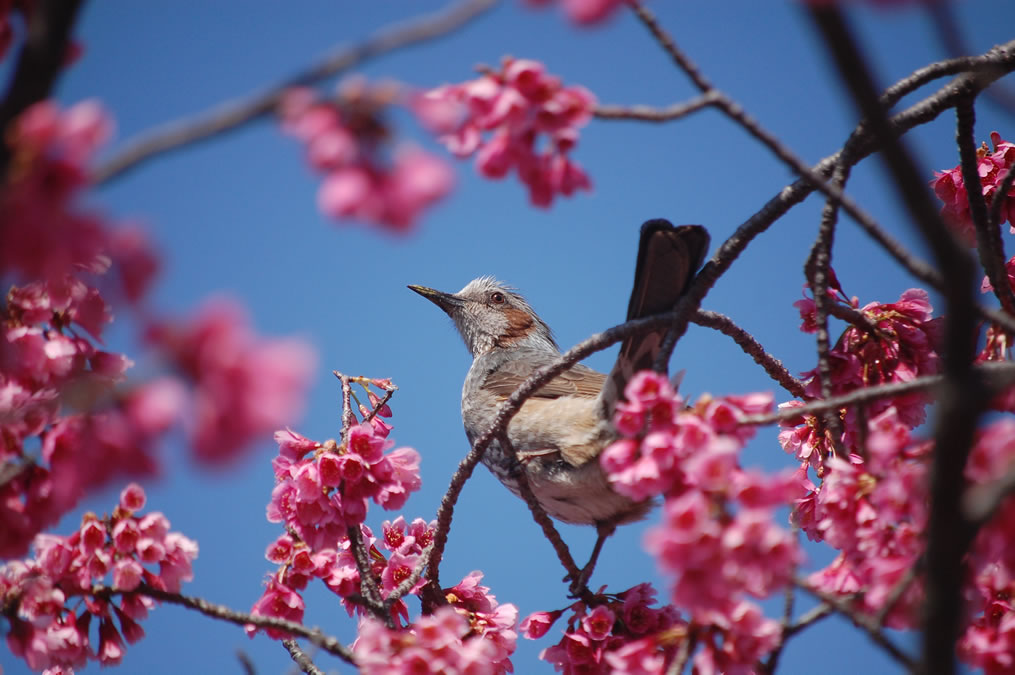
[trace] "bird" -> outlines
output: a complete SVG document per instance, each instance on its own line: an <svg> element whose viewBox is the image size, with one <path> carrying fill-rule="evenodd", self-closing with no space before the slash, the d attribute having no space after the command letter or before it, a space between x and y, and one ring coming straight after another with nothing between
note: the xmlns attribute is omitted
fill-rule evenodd
<svg viewBox="0 0 1015 675"><path fill-rule="evenodd" d="M611 372L605 375L579 363L560 373L527 399L509 423L505 435L491 441L481 461L512 492L521 497L519 482L523 474L533 495L546 513L564 523L595 525L600 536L589 564L593 564L602 543L617 525L642 519L652 507L652 500L635 501L612 490L597 458L618 436L612 424L613 413L628 381L639 371L652 368L666 332L666 327L625 337ZM516 289L487 275L474 279L455 294L415 284L407 287L432 302L451 318L474 359L463 384L461 407L463 422L470 447L490 428L501 404L536 370L558 360L561 353L550 328ZM700 225L674 226L666 219L653 219L642 224L627 321L671 311L683 296L706 255L710 241L708 231Z"/></svg>

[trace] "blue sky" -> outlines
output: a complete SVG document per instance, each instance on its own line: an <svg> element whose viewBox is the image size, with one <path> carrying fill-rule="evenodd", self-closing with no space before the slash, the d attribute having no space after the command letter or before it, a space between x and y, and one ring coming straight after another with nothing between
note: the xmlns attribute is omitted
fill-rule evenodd
<svg viewBox="0 0 1015 675"><path fill-rule="evenodd" d="M458 189L407 237L395 237L361 225L327 221L315 208L318 179L304 163L301 146L266 120L144 166L90 195L93 203L111 216L147 223L168 261L155 298L161 309L183 313L211 293L228 293L246 302L261 333L302 335L319 349L320 368L306 417L291 426L320 441L339 434L339 388L330 370L391 378L401 387L393 401L393 439L422 453L423 488L405 505L404 516L432 518L454 468L468 450L459 415L460 385L471 360L448 319L404 286L416 283L454 292L475 276L490 273L519 287L566 347L624 319L640 223L655 216L709 227L714 247L794 177L766 149L715 111L704 111L676 124L591 121L573 156L591 173L595 192L557 201L548 212L529 207L524 189L512 178L497 183L478 178L469 162L457 163ZM186 3L106 0L87 4L77 33L86 51L57 90L64 104L96 96L114 113L119 143L150 127L256 91L307 66L328 50L439 3L236 2ZM810 164L839 149L857 118L798 3L731 0L723 3L651 2L663 24L710 78ZM372 60L362 73L425 87L472 78L475 64L497 64L504 54L541 60L566 82L585 85L604 103L666 105L693 97L693 88L633 17L622 12L606 25L586 31L571 26L556 9L534 11L510 0L454 36ZM195 579L184 592L247 611L258 597L269 565L262 552L280 531L263 517L273 483L270 461L275 447L269 437L243 464L212 473L197 471L180 446L164 447L165 477L148 485L149 508L166 512L174 527L200 543ZM522 615L568 605L560 567L523 504L480 469L459 501L441 576L447 586L478 568L500 601L516 603ZM814 366L812 339L797 331L803 261L815 235L821 202L811 197L755 241L706 298L703 307L729 314L797 374ZM240 672L235 650L245 650L261 673L286 671L292 664L279 644L166 605L144 623L148 638L128 650L123 673ZM925 13L916 8L878 12L857 8L850 13L883 86L944 55ZM694 326L676 349L672 369L686 369L684 392L722 394L774 389L773 384L729 339ZM782 659L783 672L881 672L893 666L853 626L832 618L791 641ZM917 283L899 270L848 220L837 235L834 265L848 295L889 302ZM646 523L622 528L608 544L592 582L618 591L650 579L665 597L667 584L641 546L644 530L659 517L656 511ZM879 165L869 159L855 173L847 190L898 238L912 243L912 230ZM977 53L1012 37L1015 7L1009 0L955 3L960 30ZM926 174L957 164L953 117L947 115L911 135ZM333 595L322 589L307 593L307 622L351 642L355 627ZM751 444L745 461L775 470L792 464L768 428ZM1015 138L1015 119L983 100L978 110L977 139L986 140L993 129ZM538 643L520 640L514 660L517 673L552 672L535 655L555 641L556 629ZM595 537L591 529L561 526L576 558L584 559ZM399 132L437 150L410 118L398 115ZM81 509L108 511L120 486L89 499ZM4 673L24 673L24 665L1 650ZM350 670L333 657L321 656L317 663L329 672ZM613 350L586 361L602 371L611 367ZM69 533L81 512L69 515L55 531ZM831 558L809 547L811 569ZM113 346L131 349L129 324ZM396 516L373 509L368 525Z"/></svg>

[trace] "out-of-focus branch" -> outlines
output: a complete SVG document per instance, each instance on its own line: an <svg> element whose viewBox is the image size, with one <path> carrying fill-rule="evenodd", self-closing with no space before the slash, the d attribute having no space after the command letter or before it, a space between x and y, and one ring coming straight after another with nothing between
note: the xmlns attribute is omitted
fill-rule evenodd
<svg viewBox="0 0 1015 675"><path fill-rule="evenodd" d="M877 95L871 74L843 16L835 6L810 6L809 11L838 68L839 74L851 93L866 124L882 143L882 155L901 197L914 222L931 249L947 284L941 291L946 304L942 344L943 386L938 390L939 400L930 488L931 502L927 534L927 598L924 617L922 668L947 675L955 670L955 643L959 633L962 610L961 584L964 577L962 561L971 539L970 528L961 514L963 472L980 414L988 400L986 388L978 381L972 363L976 342L972 262L941 219L918 170L901 140L894 136ZM968 81L957 104L980 91L980 82Z"/></svg>
<svg viewBox="0 0 1015 675"><path fill-rule="evenodd" d="M968 54L969 50L959 30L959 23L949 0L934 0L924 3L945 49L954 56L962 58L958 55ZM1005 87L1003 83L998 83L984 92L987 97L1010 114L1015 114L1015 91Z"/></svg>
<svg viewBox="0 0 1015 675"><path fill-rule="evenodd" d="M663 108L658 108L642 105L625 106L617 105L598 105L594 112L594 116L600 119L623 120L636 120L654 122L665 122L677 120L714 104L718 101L718 96L713 92L709 92L687 102L676 104Z"/></svg>
<svg viewBox="0 0 1015 675"><path fill-rule="evenodd" d="M27 17L27 35L7 91L0 105L0 177L5 177L11 158L11 150L6 141L10 124L31 105L48 97L62 69L66 65L72 30L84 0L40 0L33 3Z"/></svg>
<svg viewBox="0 0 1015 675"><path fill-rule="evenodd" d="M126 143L123 149L96 169L93 175L93 184L104 184L121 176L126 172L155 157L231 131L271 113L289 87L313 84L351 69L376 56L446 35L466 24L496 4L496 0L463 0L437 13L416 18L397 26L384 29L360 44L342 48L306 70L295 74L261 92L240 100L224 103L192 117L172 122L148 132Z"/></svg>

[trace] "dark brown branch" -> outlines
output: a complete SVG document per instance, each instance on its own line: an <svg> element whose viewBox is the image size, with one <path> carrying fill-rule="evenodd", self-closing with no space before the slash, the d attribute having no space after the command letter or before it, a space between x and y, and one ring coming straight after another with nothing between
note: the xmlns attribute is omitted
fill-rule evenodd
<svg viewBox="0 0 1015 675"><path fill-rule="evenodd" d="M138 593L156 600L186 607L210 617L226 621L240 626L253 625L259 628L270 628L288 632L295 636L304 638L321 649L351 664L356 665L352 652L336 638L325 635L319 628L308 628L299 623L275 617L251 614L234 610L223 605L215 604L203 599L161 590L143 584L130 593ZM96 585L87 590L90 595L107 598L127 593L106 586Z"/></svg>
<svg viewBox="0 0 1015 675"><path fill-rule="evenodd" d="M824 400L808 402L799 407L787 408L765 415L746 416L740 423L749 425L768 425L790 420L803 415L816 415L832 409L844 408L886 398L891 398L911 393L932 391L946 382L942 375L920 376L908 382L898 382L857 389L848 393ZM994 362L981 364L972 368L974 376L981 386L994 393L1015 385L1015 362Z"/></svg>
<svg viewBox="0 0 1015 675"><path fill-rule="evenodd" d="M289 654L293 661L300 670L307 675L324 675L323 671L316 667L311 658L299 645L294 639L282 640L282 644Z"/></svg>
<svg viewBox="0 0 1015 675"><path fill-rule="evenodd" d="M394 628L393 620L390 614L386 609L378 581L374 574L366 547L361 535L359 526L347 526L347 535L350 541L350 549L353 555L361 580L360 584L362 595L366 602L366 607L371 610L373 614L390 628Z"/></svg>
<svg viewBox="0 0 1015 675"><path fill-rule="evenodd" d="M445 35L464 25L493 6L497 0L465 0L434 14L416 18L399 26L382 30L359 45L343 48L304 71L296 74L261 92L240 100L225 103L186 119L175 121L128 141L120 152L96 169L92 177L95 184L104 184L121 176L126 172L155 157L239 128L273 112L286 90L295 86L310 85L345 72L376 56Z"/></svg>
<svg viewBox="0 0 1015 675"><path fill-rule="evenodd" d="M871 335L879 335L878 327L865 315L861 312L853 308L840 303L830 302L826 308L829 315L849 323Z"/></svg>
<svg viewBox="0 0 1015 675"><path fill-rule="evenodd" d="M831 343L828 318L830 311L839 304L829 297L828 292L830 284L832 247L838 218L839 206L833 199L827 199L823 210L817 239L805 264L805 273L815 302L816 328L815 334L818 358L817 369L821 398L828 399L832 393ZM822 417L835 452L840 457L848 456L842 441L843 433L842 421L836 411L830 411ZM850 173L848 150L844 150L842 159L832 175L832 184L840 189L844 188Z"/></svg>
<svg viewBox="0 0 1015 675"><path fill-rule="evenodd" d="M999 223L992 221L989 217L978 171L979 163L975 141L975 122L974 95L959 100L956 106L956 135L960 156L960 166L971 215L974 225L980 262L987 275L1002 306L1010 314L1015 314L1015 295L1011 288L1005 267L1004 250Z"/></svg>
<svg viewBox="0 0 1015 675"><path fill-rule="evenodd" d="M10 126L28 107L49 97L59 75L66 64L72 31L82 4L83 0L40 0L30 4L27 19L27 36L18 58L8 89L0 106L0 177L6 177L13 150L8 145Z"/></svg>
<svg viewBox="0 0 1015 675"><path fill-rule="evenodd" d="M792 376L779 359L767 353L761 345L746 331L738 326L728 317L720 313L699 309L691 319L694 323L717 330L730 337L759 365L763 368L768 375L795 397L803 398L806 396L803 382Z"/></svg>
<svg viewBox="0 0 1015 675"><path fill-rule="evenodd" d="M594 116L600 119L621 120L636 120L654 122L665 122L672 121L682 118L716 103L717 96L710 92L684 103L674 104L664 108L658 108L642 105L625 106L617 105L598 105L594 112Z"/></svg>
<svg viewBox="0 0 1015 675"><path fill-rule="evenodd" d="M532 491L525 470L519 472L518 481L519 492L529 509L535 521L541 528L545 537L551 544L570 580L576 584L582 581L581 574L568 548L548 515ZM517 454L506 433L501 433L497 440L503 445L506 452L517 459ZM583 587L571 589L588 604L591 595L587 588Z"/></svg>
<svg viewBox="0 0 1015 675"><path fill-rule="evenodd" d="M964 577L962 561L970 541L969 528L960 510L964 468L978 420L987 401L986 390L977 380L972 364L976 341L972 262L940 218L923 181L902 141L894 136L877 95L871 75L843 15L834 6L810 7L809 11L866 123L883 144L882 157L912 219L929 245L948 283L941 290L946 304L942 346L942 367L944 386L940 388L930 492L931 496L930 516L927 528L927 596L924 618L922 669L947 675L955 671L955 642L959 634L962 612L961 581ZM979 91L980 82L969 80L957 103Z"/></svg>

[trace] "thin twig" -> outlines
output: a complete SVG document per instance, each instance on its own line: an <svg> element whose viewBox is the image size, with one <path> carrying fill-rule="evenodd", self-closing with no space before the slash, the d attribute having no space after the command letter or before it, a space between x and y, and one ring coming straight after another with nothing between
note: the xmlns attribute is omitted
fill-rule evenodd
<svg viewBox="0 0 1015 675"><path fill-rule="evenodd" d="M831 281L831 260L835 231L838 220L839 206L833 199L827 199L824 205L817 238L805 265L805 275L810 285L815 304L817 361L817 372L821 398L828 399L832 393L831 343L828 318L831 308L840 304L829 297L828 291ZM834 452L841 457L848 456L843 443L843 424L836 411L830 411L821 418L827 430L822 430L830 439ZM843 151L842 160L833 173L831 183L840 189L844 188L850 173L848 150Z"/></svg>
<svg viewBox="0 0 1015 675"><path fill-rule="evenodd" d="M820 600L836 612L843 615L863 631L875 644L879 646L894 659L911 671L915 668L916 663L913 658L892 642L873 621L872 619L861 611L856 610L849 601L815 588L802 579L795 579L793 584Z"/></svg>
<svg viewBox="0 0 1015 675"><path fill-rule="evenodd" d="M743 425L769 425L807 415L816 415L831 409L844 408L886 398L891 398L911 393L931 390L940 387L945 380L943 375L929 375L915 378L907 382L895 382L857 389L848 393L823 400L809 402L799 407L784 408L768 415L747 416L740 421ZM976 380L992 391L1000 391L1015 385L1015 362L992 362L975 365L972 370Z"/></svg>
<svg viewBox="0 0 1015 675"><path fill-rule="evenodd" d="M352 652L336 638L327 635L317 628L308 628L299 623L276 617L258 615L237 611L222 605L212 603L202 598L188 596L159 589L143 584L129 593L101 585L95 585L86 591L90 595L106 598L133 593L137 593L160 601L183 606L210 617L223 620L241 626L252 625L259 628L269 628L287 632L293 635L304 638L321 649L351 664L356 665Z"/></svg>
<svg viewBox="0 0 1015 675"><path fill-rule="evenodd" d="M788 628L784 634L784 639L797 633L811 625L835 613L835 609L828 603L823 602L804 614L792 625Z"/></svg>
<svg viewBox="0 0 1015 675"><path fill-rule="evenodd" d="M874 618L874 625L878 627L883 627L888 616L905 593L916 579L921 572L923 565L921 560L917 564L912 566L907 569L903 576L892 589Z"/></svg>
<svg viewBox="0 0 1015 675"><path fill-rule="evenodd" d="M307 675L324 675L323 671L316 667L311 658L299 645L294 639L282 640L282 644L289 654L295 664L301 671Z"/></svg>
<svg viewBox="0 0 1015 675"><path fill-rule="evenodd" d="M781 361L767 352L755 338L742 328L736 325L732 319L720 313L699 309L691 319L696 324L717 330L730 337L759 365L763 368L768 375L794 396L801 398L806 397L804 383L790 374Z"/></svg>
<svg viewBox="0 0 1015 675"><path fill-rule="evenodd" d="M794 609L796 589L793 585L787 585L784 592L783 616L781 622L781 632L780 639L761 669L766 673L774 673L786 644L787 638L793 625L792 618ZM798 544L799 534L799 527L795 522L792 527L792 533ZM793 575L799 567L795 564Z"/></svg>
<svg viewBox="0 0 1015 675"><path fill-rule="evenodd" d="M377 618L385 622L389 628L394 628L393 620L390 614L386 609L378 581L374 574L366 546L362 538L359 526L349 525L347 529L347 535L349 539L351 551L360 575L361 587L361 592L367 602L367 606Z"/></svg>
<svg viewBox="0 0 1015 675"><path fill-rule="evenodd" d="M517 482L520 495L526 503L535 521L541 528L545 537L551 544L567 574L568 578L574 583L581 581L581 572L570 553L569 549L557 530L552 521L532 491L527 475L524 470L518 474ZM501 433L497 439L508 455L517 458L517 454L506 433ZM585 586L572 589L576 597L580 597L587 602L591 595Z"/></svg>
<svg viewBox="0 0 1015 675"><path fill-rule="evenodd" d="M665 122L677 120L715 104L718 96L711 92L699 96L689 101L668 106L664 108L656 108L644 105L623 106L619 105L598 105L594 111L594 116L599 119L620 120L636 120L652 122Z"/></svg>
<svg viewBox="0 0 1015 675"><path fill-rule="evenodd" d="M97 168L93 175L93 184L104 184L122 176L128 171L155 157L236 129L271 113L289 88L313 84L349 70L376 56L449 34L492 7L497 0L464 0L434 14L418 17L395 27L383 29L359 45L340 49L304 71L295 74L257 94L239 100L221 104L191 117L169 123L127 142L121 151ZM59 5L62 0L52 0Z"/></svg>

